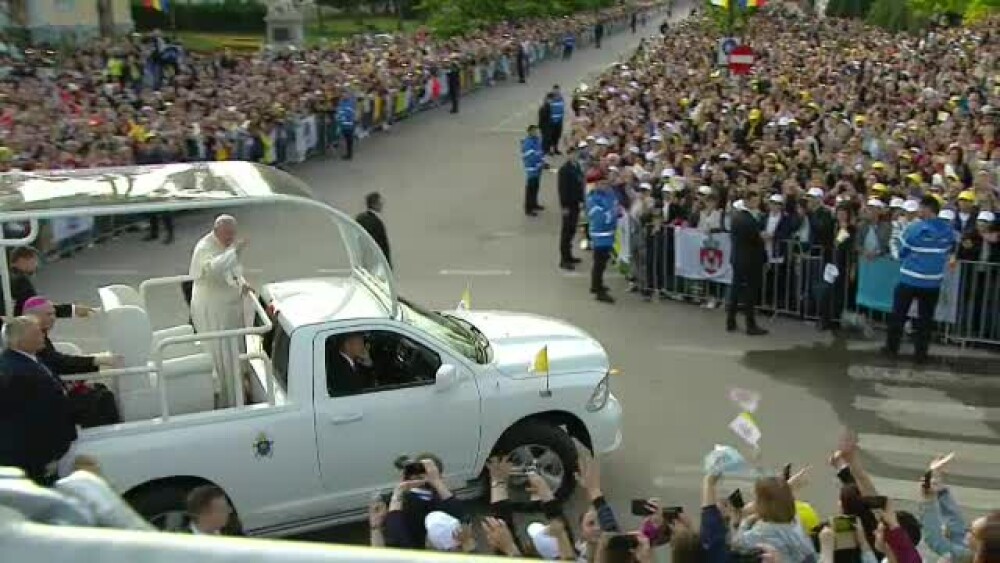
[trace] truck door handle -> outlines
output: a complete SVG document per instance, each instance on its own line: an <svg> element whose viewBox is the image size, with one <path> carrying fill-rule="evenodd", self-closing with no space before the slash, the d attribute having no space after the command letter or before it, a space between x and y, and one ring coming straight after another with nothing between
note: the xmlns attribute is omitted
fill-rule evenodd
<svg viewBox="0 0 1000 563"><path fill-rule="evenodd" d="M354 412L330 417L330 422L334 425L338 425L347 424L359 421L363 418L363 413L359 412Z"/></svg>

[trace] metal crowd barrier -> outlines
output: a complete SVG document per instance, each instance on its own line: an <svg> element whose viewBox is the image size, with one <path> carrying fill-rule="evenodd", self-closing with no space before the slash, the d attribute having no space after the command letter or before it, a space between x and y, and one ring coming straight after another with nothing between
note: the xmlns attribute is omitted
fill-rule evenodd
<svg viewBox="0 0 1000 563"><path fill-rule="evenodd" d="M854 329L871 338L875 328L885 328L889 317L888 306L866 307L859 298L861 270L866 267L854 251L840 253L792 240L777 242L771 253L770 261L764 268L757 305L758 312ZM948 280L942 288L938 312L944 314L951 310L952 320L936 319L934 334L943 342L961 345L1000 346L1000 262L958 261L952 267ZM704 307L724 309L730 287L728 283L682 277L677 272L674 226L645 236L645 256L639 258L644 264L645 280L634 280L642 291L658 294L661 298L698 304ZM895 281L891 279L881 289L883 301L890 304ZM832 282L823 277L828 264L834 264L840 273ZM884 266L898 272L898 264L888 261ZM714 237L729 237L727 232L718 232Z"/></svg>
<svg viewBox="0 0 1000 563"><path fill-rule="evenodd" d="M258 161L280 167L291 166L340 148L341 134L336 118L336 107L313 114L290 115L280 121L267 133L263 157L251 153L251 134L246 131L231 132L226 136L232 151L230 159ZM371 92L358 98L356 137L360 140L416 113L436 107L448 100L447 73L443 70L423 83L409 85L401 90L392 90L383 95ZM65 218L57 222L43 222L37 244L44 257L50 261L69 256L100 243L117 238L126 233L141 231L146 217ZM465 95L516 76L516 62L508 52L464 60L460 77L460 95ZM533 41L529 56L529 68L547 60L561 58L564 33L556 33L543 40ZM605 37L627 30L629 26L626 16L604 21ZM588 25L576 32L576 49L594 43L593 25ZM194 145L195 154L184 155L187 160L212 160L211 155L206 155L202 146ZM3 229L16 232L22 227L6 223Z"/></svg>

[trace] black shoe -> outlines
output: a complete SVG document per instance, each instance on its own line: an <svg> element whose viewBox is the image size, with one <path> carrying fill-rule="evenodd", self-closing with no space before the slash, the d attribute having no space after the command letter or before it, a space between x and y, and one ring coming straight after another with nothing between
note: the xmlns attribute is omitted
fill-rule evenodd
<svg viewBox="0 0 1000 563"><path fill-rule="evenodd" d="M614 303L615 301L613 297L606 292L600 292L595 295L595 300L606 303Z"/></svg>
<svg viewBox="0 0 1000 563"><path fill-rule="evenodd" d="M729 332L734 332L738 330L738 326L735 320L731 320L733 321L727 321L726 326L726 331Z"/></svg>
<svg viewBox="0 0 1000 563"><path fill-rule="evenodd" d="M602 286L601 288L597 289L592 288L591 287L590 292L595 294L602 293L607 293L611 290L606 286Z"/></svg>
<svg viewBox="0 0 1000 563"><path fill-rule="evenodd" d="M898 359L898 351L890 348L887 346L883 346L879 351L881 355L887 358L892 359Z"/></svg>
<svg viewBox="0 0 1000 563"><path fill-rule="evenodd" d="M576 257L570 257L568 261L574 264L578 264L582 262L582 260Z"/></svg>
<svg viewBox="0 0 1000 563"><path fill-rule="evenodd" d="M558 267L564 270L571 271L575 270L575 266L573 262L561 261Z"/></svg>
<svg viewBox="0 0 1000 563"><path fill-rule="evenodd" d="M545 210L545 207L541 205L535 205L534 208L535 211L541 211Z"/></svg>
<svg viewBox="0 0 1000 563"><path fill-rule="evenodd" d="M525 213L526 216L534 217L537 216L537 211L533 210L526 210Z"/></svg>
<svg viewBox="0 0 1000 563"><path fill-rule="evenodd" d="M769 333L769 331L758 326L751 326L746 329L746 334L750 336L760 336L765 335Z"/></svg>
<svg viewBox="0 0 1000 563"><path fill-rule="evenodd" d="M916 353L913 359L914 364L919 365L925 365L929 363L931 359L927 353Z"/></svg>

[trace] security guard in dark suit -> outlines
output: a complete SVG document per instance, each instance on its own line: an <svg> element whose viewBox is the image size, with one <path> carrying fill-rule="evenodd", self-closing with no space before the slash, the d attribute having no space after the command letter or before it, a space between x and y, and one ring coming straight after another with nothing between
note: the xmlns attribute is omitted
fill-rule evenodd
<svg viewBox="0 0 1000 563"><path fill-rule="evenodd" d="M566 162L558 169L558 195L562 214L559 246L560 256L560 268L572 271L580 260L572 255L572 241L578 226L580 212L585 196L586 182L582 167L577 157L578 146L572 144L568 149L569 153ZM583 141L582 146L587 146Z"/></svg>
<svg viewBox="0 0 1000 563"><path fill-rule="evenodd" d="M760 289L764 266L767 262L766 248L761 233L761 224L757 217L760 207L760 193L755 190L747 191L744 201L744 209L736 210L731 216L731 259L733 270L732 279L727 305L727 330L731 332L737 330L736 317L738 304L742 306L746 319L746 332L750 335L760 335L767 334L766 330L758 326L755 319L755 309Z"/></svg>
<svg viewBox="0 0 1000 563"><path fill-rule="evenodd" d="M13 316L17 316L22 314L24 303L38 294L32 282L32 277L37 269L39 260L38 251L31 247L19 247L12 250L9 257L10 265L9 271L11 292L14 304ZM57 318L85 317L89 316L93 309L82 305L64 304L57 304L56 309ZM0 297L0 316L7 316L7 312L4 301Z"/></svg>
<svg viewBox="0 0 1000 563"><path fill-rule="evenodd" d="M385 256L386 260L391 268L392 266L390 246L385 226L380 215L384 206L384 202L379 192L373 192L366 195L365 201L367 210L357 215L356 220L368 233L375 241Z"/></svg>

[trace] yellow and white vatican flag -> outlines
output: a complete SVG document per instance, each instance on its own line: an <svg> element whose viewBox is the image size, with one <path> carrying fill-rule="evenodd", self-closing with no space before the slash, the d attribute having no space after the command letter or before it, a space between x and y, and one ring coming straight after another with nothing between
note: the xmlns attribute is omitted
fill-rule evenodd
<svg viewBox="0 0 1000 563"><path fill-rule="evenodd" d="M545 346L537 352L529 372L536 375L548 375L549 371L548 346Z"/></svg>
<svg viewBox="0 0 1000 563"><path fill-rule="evenodd" d="M468 284L462 294L461 298L457 306L457 311L467 311L471 310L471 293L470 288Z"/></svg>
<svg viewBox="0 0 1000 563"><path fill-rule="evenodd" d="M748 412L744 412L739 415L730 423L729 428L748 444L758 449L762 434L753 416Z"/></svg>

